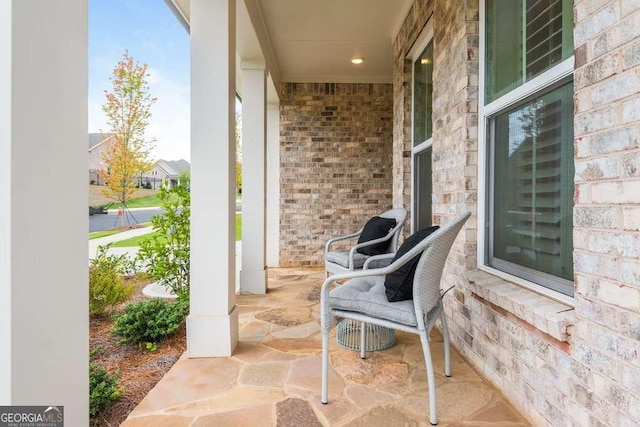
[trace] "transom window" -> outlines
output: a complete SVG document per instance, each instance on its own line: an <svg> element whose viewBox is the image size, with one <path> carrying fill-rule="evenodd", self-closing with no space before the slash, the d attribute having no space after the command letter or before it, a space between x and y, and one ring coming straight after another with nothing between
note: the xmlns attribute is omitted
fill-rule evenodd
<svg viewBox="0 0 640 427"><path fill-rule="evenodd" d="M572 229L574 159L573 154L573 105L572 58L573 40L572 1L566 0L485 0L485 23L484 105L481 112L485 128L486 148L486 176L488 193L486 199L485 263L493 268L567 295L573 296L573 244Z"/></svg>
<svg viewBox="0 0 640 427"><path fill-rule="evenodd" d="M428 140L432 137L433 125L432 121L433 89L433 43L429 43L419 56L414 62L413 71L413 145L416 146Z"/></svg>
<svg viewBox="0 0 640 427"><path fill-rule="evenodd" d="M573 55L573 12L571 0L486 0L486 51L485 102L491 102L556 65Z"/></svg>

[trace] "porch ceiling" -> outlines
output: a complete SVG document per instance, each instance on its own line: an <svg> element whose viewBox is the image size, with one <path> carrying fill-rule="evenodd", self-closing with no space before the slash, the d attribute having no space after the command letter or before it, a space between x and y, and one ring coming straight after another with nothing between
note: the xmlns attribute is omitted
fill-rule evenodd
<svg viewBox="0 0 640 427"><path fill-rule="evenodd" d="M392 79L393 60L392 43L412 3L410 0L239 0L237 10L237 47L239 58L243 60L264 59L274 83L285 82L343 82L366 83L390 83ZM189 19L190 0L171 0L188 25ZM350 59L361 55L365 60L364 64L358 66L351 64Z"/></svg>

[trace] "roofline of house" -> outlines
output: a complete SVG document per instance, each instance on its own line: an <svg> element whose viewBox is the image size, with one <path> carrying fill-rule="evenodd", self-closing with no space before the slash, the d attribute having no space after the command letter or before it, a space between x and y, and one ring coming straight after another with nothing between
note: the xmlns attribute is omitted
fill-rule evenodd
<svg viewBox="0 0 640 427"><path fill-rule="evenodd" d="M111 135L106 138L102 140L94 146L90 147L88 151L90 152L97 147L101 145L105 142L111 139L112 138L114 138L114 135Z"/></svg>

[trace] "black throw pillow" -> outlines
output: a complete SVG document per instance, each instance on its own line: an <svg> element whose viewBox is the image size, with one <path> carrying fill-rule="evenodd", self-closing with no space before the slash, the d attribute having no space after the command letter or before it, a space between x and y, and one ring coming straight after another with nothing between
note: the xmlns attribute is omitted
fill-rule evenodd
<svg viewBox="0 0 640 427"><path fill-rule="evenodd" d="M397 270L386 275L384 284L386 289L385 292L389 302L395 302L413 299L413 280L416 268L420 258L421 253L412 259ZM424 239L437 230L440 226L432 226L420 230L411 235L400 247L394 257L392 262L394 262L408 252Z"/></svg>
<svg viewBox="0 0 640 427"><path fill-rule="evenodd" d="M392 218L384 218L375 216L366 223L360 236L357 243L359 244L372 240L384 237L388 234L391 229L396 226L396 220ZM371 256L382 254L384 253L389 245L390 241L386 241L369 246L358 248L356 252Z"/></svg>

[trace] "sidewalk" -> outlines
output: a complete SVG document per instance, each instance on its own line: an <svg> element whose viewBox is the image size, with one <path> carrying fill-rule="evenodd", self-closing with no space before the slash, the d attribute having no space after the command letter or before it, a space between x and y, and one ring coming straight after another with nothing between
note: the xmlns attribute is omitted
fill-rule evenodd
<svg viewBox="0 0 640 427"><path fill-rule="evenodd" d="M89 259L92 259L96 256L98 247L119 241L151 233L154 229L151 227L145 227L125 231L105 237L89 240ZM138 248L136 247L125 247L121 248L110 248L108 253L117 255L124 254L131 258L136 256Z"/></svg>
<svg viewBox="0 0 640 427"><path fill-rule="evenodd" d="M159 210L163 209L162 206L157 206L153 207L145 207L131 208L127 207L126 210L132 212L150 210ZM117 213L120 209L120 207L116 207L106 210L110 214L117 214Z"/></svg>
<svg viewBox="0 0 640 427"><path fill-rule="evenodd" d="M129 230L97 239L88 240L88 255L89 259L95 258L99 246L103 246L115 242L147 234L153 232L153 227L146 227ZM118 248L110 248L108 251L109 254L118 255L125 255L130 259L136 258L139 247L120 247ZM236 286L238 287L240 282L239 275L242 257L241 258L242 241L236 241Z"/></svg>

